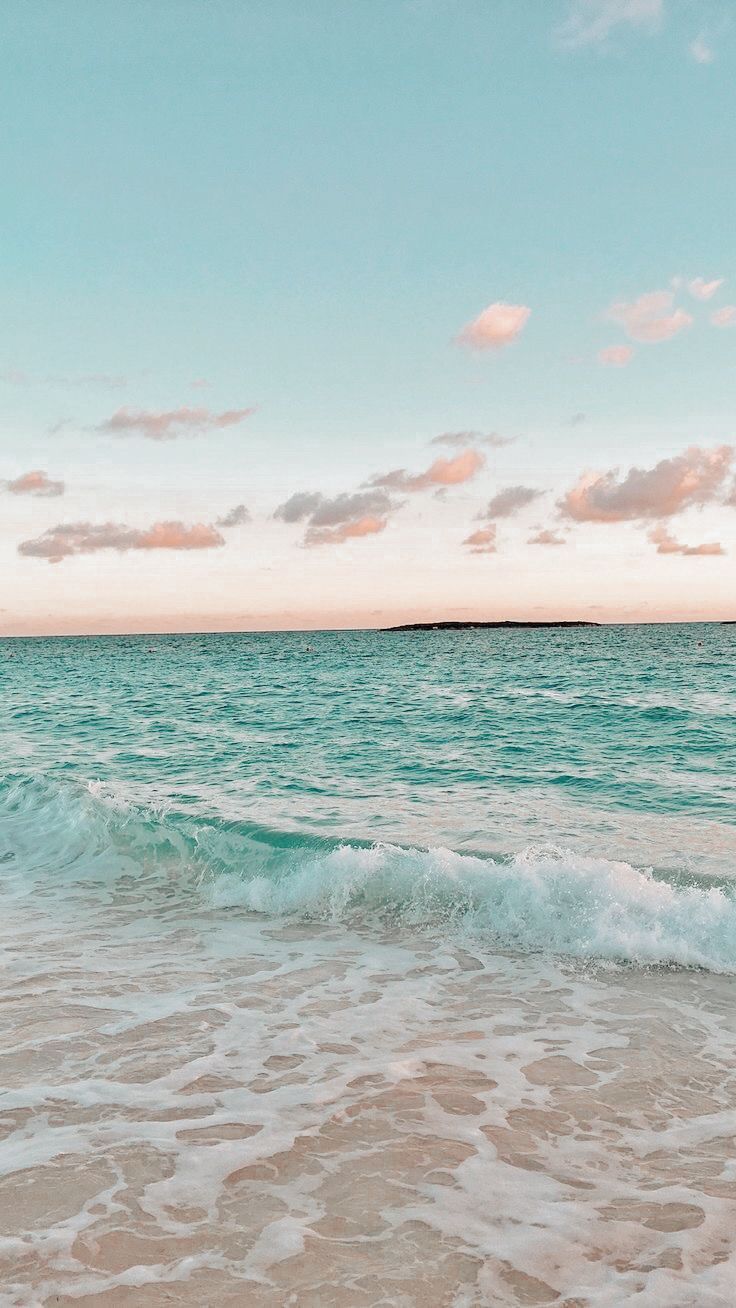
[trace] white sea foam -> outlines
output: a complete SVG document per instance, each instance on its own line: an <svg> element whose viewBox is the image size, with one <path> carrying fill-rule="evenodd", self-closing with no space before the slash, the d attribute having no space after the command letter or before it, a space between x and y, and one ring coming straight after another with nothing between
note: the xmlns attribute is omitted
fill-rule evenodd
<svg viewBox="0 0 736 1308"><path fill-rule="evenodd" d="M731 887L677 884L625 863L585 857L563 850L529 849L503 863L438 849L423 851L381 846L365 849L343 846L323 856L303 855L277 876L220 876L211 885L212 902L221 906L239 904L261 913L286 914L355 922L372 913L410 926L440 924L504 947L643 964L674 964L727 972L736 970L736 899Z"/></svg>
<svg viewBox="0 0 736 1308"><path fill-rule="evenodd" d="M669 883L628 864L538 848L501 862L451 852L391 846L316 848L279 835L156 817L127 790L94 786L85 794L36 785L17 790L2 813L4 849L0 895L4 930L0 1058L0 1273L8 1305L32 1308L78 1299L137 1308L246 1302L255 1308L383 1302L406 1308L419 1302L464 1308L578 1301L590 1308L730 1308L734 1200L731 978L719 976L733 948L733 903L727 888ZM562 956L698 963L712 971L575 966Z"/></svg>
<svg viewBox="0 0 736 1308"><path fill-rule="evenodd" d="M728 1263L733 1208L730 980L705 973L578 970L542 954L498 956L445 930L437 940L401 921L400 930L288 920L241 910L207 912L188 886L127 870L107 884L95 877L67 884L65 897L34 895L8 905L4 920L10 954L4 978L0 1167L0 1268L8 1305L47 1308L66 1297L152 1308L170 1299L185 1306L245 1302L263 1308L295 1304L424 1303L483 1308L577 1300L591 1308L728 1308L733 1267ZM337 865L357 851L336 851ZM358 850L362 863L381 855Z"/></svg>

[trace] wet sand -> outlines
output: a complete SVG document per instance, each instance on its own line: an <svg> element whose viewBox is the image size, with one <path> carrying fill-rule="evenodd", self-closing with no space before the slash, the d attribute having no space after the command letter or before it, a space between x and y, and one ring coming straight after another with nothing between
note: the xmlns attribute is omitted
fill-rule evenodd
<svg viewBox="0 0 736 1308"><path fill-rule="evenodd" d="M734 1302L736 1209L733 980L708 973L575 965L533 955L491 954L425 933L288 922L233 909L208 907L158 869L128 877L123 869L114 877L7 901L0 994L0 1302L9 1305L292 1305L308 1308L510 1305L724 1308Z"/></svg>

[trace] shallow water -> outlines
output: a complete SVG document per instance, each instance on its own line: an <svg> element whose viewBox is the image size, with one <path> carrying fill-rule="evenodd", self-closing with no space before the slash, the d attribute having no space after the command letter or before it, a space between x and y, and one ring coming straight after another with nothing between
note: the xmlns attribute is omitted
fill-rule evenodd
<svg viewBox="0 0 736 1308"><path fill-rule="evenodd" d="M734 1123L736 628L708 626L524 632L206 636L3 642L4 779L0 793L0 1281L4 1304L494 1305L499 1304L730 1306L736 1277Z"/></svg>

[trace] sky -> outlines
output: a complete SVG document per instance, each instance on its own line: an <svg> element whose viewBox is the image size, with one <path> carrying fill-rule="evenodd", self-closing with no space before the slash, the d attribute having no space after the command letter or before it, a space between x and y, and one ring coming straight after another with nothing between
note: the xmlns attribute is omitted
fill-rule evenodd
<svg viewBox="0 0 736 1308"><path fill-rule="evenodd" d="M0 634L355 627L437 619L651 621L736 619L736 244L736 12L728 0L109 0L4 0L0 64L2 201L0 220Z"/></svg>

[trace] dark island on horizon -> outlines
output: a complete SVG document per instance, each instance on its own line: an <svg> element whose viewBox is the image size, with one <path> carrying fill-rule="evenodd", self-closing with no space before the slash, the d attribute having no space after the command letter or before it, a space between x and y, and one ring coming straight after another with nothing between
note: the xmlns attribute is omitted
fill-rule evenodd
<svg viewBox="0 0 736 1308"><path fill-rule="evenodd" d="M533 621L473 621L446 621L401 624L380 629L384 632L403 632L437 630L498 629L577 628L598 627L604 624L591 621L581 620Z"/></svg>

